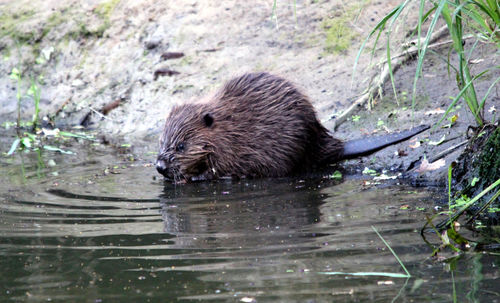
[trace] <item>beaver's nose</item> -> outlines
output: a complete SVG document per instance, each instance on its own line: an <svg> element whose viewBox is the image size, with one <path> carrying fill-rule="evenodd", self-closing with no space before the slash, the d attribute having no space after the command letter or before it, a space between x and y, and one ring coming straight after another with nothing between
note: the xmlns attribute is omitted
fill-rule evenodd
<svg viewBox="0 0 500 303"><path fill-rule="evenodd" d="M156 168L159 173L165 176L167 176L167 166L165 161L163 160L158 159L156 162Z"/></svg>

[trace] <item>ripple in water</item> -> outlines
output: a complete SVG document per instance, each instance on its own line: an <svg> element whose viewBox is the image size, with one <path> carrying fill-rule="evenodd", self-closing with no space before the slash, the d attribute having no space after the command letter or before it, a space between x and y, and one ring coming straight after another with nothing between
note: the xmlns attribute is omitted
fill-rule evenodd
<svg viewBox="0 0 500 303"><path fill-rule="evenodd" d="M125 302L155 302L211 300L215 302L354 302L448 302L452 300L453 285L450 267L429 259L431 252L419 235L419 230L425 220L425 213L415 207L433 208L432 193L402 186L365 188L356 179L339 184L319 179L244 180L239 182L202 183L177 186L152 180L152 169L139 166L119 174L96 178L91 185L62 177L4 190L0 203L0 301ZM484 300L497 300L498 257L471 255L459 258L454 265L454 282L460 298L468 296ZM321 272L341 272L348 273L371 272L403 273L397 261L373 231L371 225L378 229L408 268L413 278L406 279L377 276L325 275ZM487 264L480 273L473 271L477 264Z"/></svg>

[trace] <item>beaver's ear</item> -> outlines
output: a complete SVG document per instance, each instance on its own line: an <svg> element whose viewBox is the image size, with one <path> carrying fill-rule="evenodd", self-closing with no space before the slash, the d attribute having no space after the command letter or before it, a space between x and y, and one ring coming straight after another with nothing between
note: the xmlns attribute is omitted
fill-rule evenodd
<svg viewBox="0 0 500 303"><path fill-rule="evenodd" d="M203 117L203 121L206 127L211 127L213 124L214 120L213 116L209 113L206 113Z"/></svg>
<svg viewBox="0 0 500 303"><path fill-rule="evenodd" d="M207 114L203 115L203 123L205 123L205 126L208 127L212 126L214 123L214 117L210 114Z"/></svg>

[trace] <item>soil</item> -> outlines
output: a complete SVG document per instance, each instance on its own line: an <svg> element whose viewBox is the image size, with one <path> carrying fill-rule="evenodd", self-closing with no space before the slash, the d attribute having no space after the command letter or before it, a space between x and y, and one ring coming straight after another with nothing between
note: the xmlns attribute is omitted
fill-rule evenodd
<svg viewBox="0 0 500 303"><path fill-rule="evenodd" d="M16 94L19 90L24 95L33 79L41 89L41 114L54 121L56 127L68 129L77 125L96 130L112 144L131 143L134 151L152 162L164 119L173 105L194 100L211 92L230 77L249 71L267 71L279 74L293 81L309 95L323 123L332 131L333 119L349 106L353 99L366 89L372 76L381 71L376 63L386 58L385 43L382 38L371 57L371 43L360 57L355 73L353 68L359 48L370 31L399 1L277 1L275 19L273 15L273 1L160 1L146 0L72 1L38 0L0 1L0 50L2 57L0 68L0 122L15 121L17 104ZM399 105L394 97L391 84L384 86L385 98L374 100L374 106L369 110L363 108L336 130L336 137L350 139L376 133L405 129L418 124L434 124L441 118L438 109L446 109L449 99L458 93L453 72L448 75L445 61L450 45L444 45L428 54L416 97L416 105L412 110L411 95L416 62L412 61L394 73ZM458 116L457 122L450 128L437 127L413 140L386 149L373 156L349 161L354 170L363 168L409 170L415 175L434 182L442 182L449 163L457 157L461 149L456 150L445 158L445 163L436 169L417 171L419 159L431 158L441 151L464 140L467 127L474 122L462 105L454 109ZM494 46L479 44L471 58L479 71L499 64L498 50ZM399 47L411 30L416 10L404 12L402 21L392 32L393 55L398 52ZM496 69L475 87L481 98L500 71ZM22 117L30 120L34 110L31 98L25 95L22 100ZM487 100L487 108L500 108L499 90L495 89ZM20 86L8 76L17 67L23 76ZM444 135L444 142L436 146L428 143L441 141ZM10 147L2 146L2 153Z"/></svg>

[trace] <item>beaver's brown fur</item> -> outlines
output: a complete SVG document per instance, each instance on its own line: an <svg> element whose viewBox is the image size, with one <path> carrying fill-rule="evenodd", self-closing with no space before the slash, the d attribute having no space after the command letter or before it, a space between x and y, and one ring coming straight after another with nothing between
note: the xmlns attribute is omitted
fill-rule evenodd
<svg viewBox="0 0 500 303"><path fill-rule="evenodd" d="M288 81L280 77L265 73L248 73L229 81L213 96L207 102L181 105L173 108L167 119L160 141L160 150L156 165L158 171L166 177L177 182L216 178L225 176L270 177L284 176L305 171L350 157L355 153L345 155L343 142L331 136L318 120L314 109L307 97Z"/></svg>

